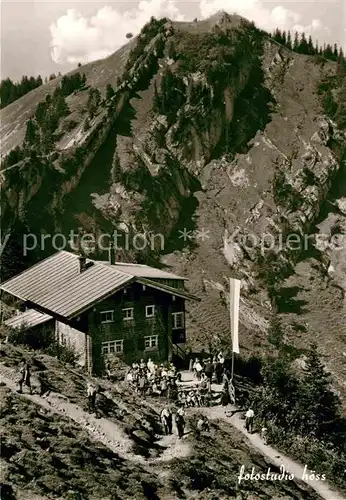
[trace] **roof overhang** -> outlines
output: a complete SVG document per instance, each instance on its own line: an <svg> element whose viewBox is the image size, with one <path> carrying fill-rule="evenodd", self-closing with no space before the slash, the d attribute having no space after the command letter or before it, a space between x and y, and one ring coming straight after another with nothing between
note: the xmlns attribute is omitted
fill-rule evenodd
<svg viewBox="0 0 346 500"><path fill-rule="evenodd" d="M182 289L172 287L144 278L137 278L136 281L137 282L155 289L168 293L168 294L183 298L187 300L199 301L202 300L198 297Z"/></svg>
<svg viewBox="0 0 346 500"><path fill-rule="evenodd" d="M55 319L51 316L40 312L35 309L31 309L6 319L3 324L8 327L15 329L22 328L29 329L39 325L44 324Z"/></svg>

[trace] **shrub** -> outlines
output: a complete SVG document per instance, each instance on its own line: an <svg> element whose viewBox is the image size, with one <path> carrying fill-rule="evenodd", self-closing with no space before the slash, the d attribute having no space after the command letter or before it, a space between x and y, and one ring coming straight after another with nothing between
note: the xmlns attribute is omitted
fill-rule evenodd
<svg viewBox="0 0 346 500"><path fill-rule="evenodd" d="M250 394L247 404L256 409L256 415L259 426L264 425L268 428L268 440L304 463L307 463L319 473L324 473L329 477L334 477L337 484L346 486L345 481L338 471L345 470L346 464L345 454L346 446L346 421L341 414L339 397L331 390L330 375L326 372L319 358L316 345L312 345L307 353L306 372L303 378L298 377L291 367L290 360L282 348L281 329L275 320L272 327L279 331L279 336L274 336L278 344L278 357L268 357L264 362L262 368L263 383L260 390Z"/></svg>
<svg viewBox="0 0 346 500"><path fill-rule="evenodd" d="M20 328L16 329L9 328L7 338L10 343L15 344L20 344L28 346L34 349L44 349L51 345L52 342L54 342L54 334L53 329L47 326L42 326L34 328L29 328L24 323Z"/></svg>
<svg viewBox="0 0 346 500"><path fill-rule="evenodd" d="M46 353L52 356L53 356L57 357L60 361L71 364L75 364L77 360L77 357L75 352L72 346L67 344L59 344L55 341L46 349Z"/></svg>
<svg viewBox="0 0 346 500"><path fill-rule="evenodd" d="M69 132L76 128L76 126L79 124L74 120L69 120L64 123L64 127L63 127L65 131Z"/></svg>
<svg viewBox="0 0 346 500"><path fill-rule="evenodd" d="M43 350L49 355L57 357L61 361L72 364L75 364L77 357L73 347L67 344L63 345L57 343L56 341L54 329L46 325L41 325L35 328L29 328L23 323L20 328L15 329L11 328L5 328L1 335L7 335L7 341L15 345L24 345L36 350Z"/></svg>

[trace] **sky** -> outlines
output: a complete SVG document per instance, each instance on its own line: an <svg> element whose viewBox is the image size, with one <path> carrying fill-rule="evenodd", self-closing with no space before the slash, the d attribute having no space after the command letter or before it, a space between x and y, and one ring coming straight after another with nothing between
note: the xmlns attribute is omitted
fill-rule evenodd
<svg viewBox="0 0 346 500"><path fill-rule="evenodd" d="M30 76L46 76L52 73L64 73L76 67L78 63L84 63L105 57L115 51L125 43L127 33L137 34L150 17L168 17L173 20L189 21L208 17L219 10L239 14L256 23L258 27L271 31L277 27L293 31L303 31L321 43L327 42L342 45L346 53L346 0L304 0L299 2L286 0L276 1L250 0L175 0L107 1L103 0L91 1L77 0L73 1L31 0L2 0L0 7L1 30L0 34L1 48L0 75L2 79L9 77L13 80L19 80L23 74Z"/></svg>

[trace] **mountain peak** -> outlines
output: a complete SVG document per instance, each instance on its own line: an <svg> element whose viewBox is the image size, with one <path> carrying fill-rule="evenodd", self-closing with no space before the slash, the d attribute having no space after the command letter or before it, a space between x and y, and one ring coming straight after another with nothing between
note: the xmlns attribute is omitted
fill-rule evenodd
<svg viewBox="0 0 346 500"><path fill-rule="evenodd" d="M183 31L187 31L191 33L197 33L208 32L213 29L213 27L217 25L226 27L228 29L236 29L240 28L245 25L250 26L250 21L235 13L230 14L223 10L219 10L214 14L207 18L192 22L193 21L174 21L173 26L179 30Z"/></svg>
<svg viewBox="0 0 346 500"><path fill-rule="evenodd" d="M245 18L235 13L230 14L228 13L224 10L219 10L208 19L216 24L225 22L234 25L234 24L238 25L245 22L248 23L250 22Z"/></svg>

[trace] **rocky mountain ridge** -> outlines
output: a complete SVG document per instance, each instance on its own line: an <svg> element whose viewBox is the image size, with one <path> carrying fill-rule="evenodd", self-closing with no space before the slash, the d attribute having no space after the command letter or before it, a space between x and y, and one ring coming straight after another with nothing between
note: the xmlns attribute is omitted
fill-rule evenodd
<svg viewBox="0 0 346 500"><path fill-rule="evenodd" d="M298 359L312 340L317 340L328 367L332 369L338 392L345 394L346 277L345 236L345 131L327 114L318 91L319 85L336 75L337 63L292 52L242 18L221 13L206 21L194 23L173 23L166 19L148 23L140 35L109 58L78 68L86 77L86 87L65 97L70 113L60 121L48 150L41 134L35 143L27 147L28 155L5 173L2 185L2 228L27 227L32 233L65 234L82 226L86 232L97 234L126 229L132 235L161 233L166 245L138 252L134 247L121 251L122 259L143 259L152 263L159 260L190 279L190 289L202 298L201 305L191 307L189 329L194 343L205 347L210 343L229 343L228 276L242 278L242 293L240 343L244 354L255 354L271 348L267 334L269 322L274 312L278 314L285 326L285 341ZM2 146L5 154L23 142L27 118L35 118L36 106L55 91L62 79L56 79L26 95L2 110ZM95 112L90 114L90 87L99 89L101 97ZM336 99L342 93L345 82L331 91ZM107 98L107 84L112 84L114 95Z"/></svg>

